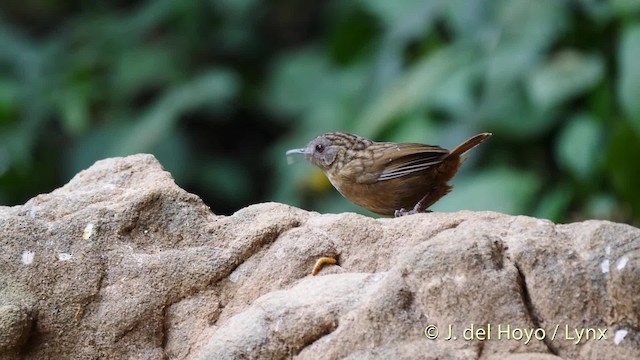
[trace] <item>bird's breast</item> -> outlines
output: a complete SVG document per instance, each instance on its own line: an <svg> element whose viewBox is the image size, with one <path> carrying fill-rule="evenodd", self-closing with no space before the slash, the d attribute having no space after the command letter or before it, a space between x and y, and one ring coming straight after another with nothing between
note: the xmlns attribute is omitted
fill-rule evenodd
<svg viewBox="0 0 640 360"><path fill-rule="evenodd" d="M341 177L336 174L327 174L332 185L346 198L355 204L376 213L384 215L393 215L394 211L403 208L408 209L413 207L421 197L425 195L433 185L439 183L433 178L434 173L420 173L386 181L377 181L366 183L354 181L352 179Z"/></svg>

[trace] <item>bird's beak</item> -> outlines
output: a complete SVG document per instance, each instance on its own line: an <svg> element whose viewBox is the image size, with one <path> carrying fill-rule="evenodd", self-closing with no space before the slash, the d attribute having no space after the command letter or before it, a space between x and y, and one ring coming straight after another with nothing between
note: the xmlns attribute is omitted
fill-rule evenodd
<svg viewBox="0 0 640 360"><path fill-rule="evenodd" d="M298 161L302 160L305 154L305 150L304 148L301 148L297 149L292 149L287 151L286 154L288 162L288 164L291 164Z"/></svg>

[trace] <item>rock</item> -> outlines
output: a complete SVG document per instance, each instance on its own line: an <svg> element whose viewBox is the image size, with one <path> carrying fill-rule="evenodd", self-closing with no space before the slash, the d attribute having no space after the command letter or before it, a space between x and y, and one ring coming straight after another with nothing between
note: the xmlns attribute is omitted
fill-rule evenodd
<svg viewBox="0 0 640 360"><path fill-rule="evenodd" d="M27 341L31 327L31 319L26 310L17 305L0 305L0 353L9 353L21 347Z"/></svg>
<svg viewBox="0 0 640 360"><path fill-rule="evenodd" d="M214 215L199 198L180 189L151 154L101 160L52 193L37 196L22 206L0 208L0 358L57 358L232 359L239 358L360 359L364 358L429 359L560 359L640 358L640 230L627 225L595 220L558 226L546 220L487 212L428 213L393 219L375 219L350 213L322 215L275 203L256 204L227 217ZM316 278L309 275L316 258L323 256L337 257L339 266L325 266Z"/></svg>

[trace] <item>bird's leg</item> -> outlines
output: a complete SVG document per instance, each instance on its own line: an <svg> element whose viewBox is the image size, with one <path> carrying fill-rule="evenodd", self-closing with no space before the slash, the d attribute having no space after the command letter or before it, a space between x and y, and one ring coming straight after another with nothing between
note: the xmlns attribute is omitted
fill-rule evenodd
<svg viewBox="0 0 640 360"><path fill-rule="evenodd" d="M312 276L318 275L317 274L325 264L336 264L337 260L333 258L329 257L320 257L316 262L314 266L311 275L312 273Z"/></svg>
<svg viewBox="0 0 640 360"><path fill-rule="evenodd" d="M425 207L425 203L427 199L431 194L429 191L420 201L418 201L412 210L405 210L404 208L398 209L400 210L395 210L394 215L396 217L415 214L418 213L427 212L432 212L431 210L427 210Z"/></svg>

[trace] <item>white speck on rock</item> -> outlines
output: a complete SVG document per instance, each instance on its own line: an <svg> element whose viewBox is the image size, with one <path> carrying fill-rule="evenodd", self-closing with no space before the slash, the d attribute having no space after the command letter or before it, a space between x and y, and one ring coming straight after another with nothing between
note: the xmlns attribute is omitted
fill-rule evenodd
<svg viewBox="0 0 640 360"><path fill-rule="evenodd" d="M611 247L610 246L606 246L605 251L606 255L610 255L611 251Z"/></svg>
<svg viewBox="0 0 640 360"><path fill-rule="evenodd" d="M549 224L550 222L547 220L542 219L538 219L537 224L538 225L542 227L543 227Z"/></svg>
<svg viewBox="0 0 640 360"><path fill-rule="evenodd" d="M240 272L238 268L237 268L229 275L229 279L232 283L236 283L238 281L240 274Z"/></svg>
<svg viewBox="0 0 640 360"><path fill-rule="evenodd" d="M608 259L605 259L601 264L601 269L603 273L607 273L609 272L610 264Z"/></svg>
<svg viewBox="0 0 640 360"><path fill-rule="evenodd" d="M287 251L283 248L279 248L275 253L275 257L280 260L284 259L289 255L285 252Z"/></svg>
<svg viewBox="0 0 640 360"><path fill-rule="evenodd" d="M58 253L57 256L58 260L63 261L67 261L72 259L72 255L68 253Z"/></svg>
<svg viewBox="0 0 640 360"><path fill-rule="evenodd" d="M624 329L622 329L616 331L614 337L614 342L617 346L625 338L628 333L628 331Z"/></svg>
<svg viewBox="0 0 640 360"><path fill-rule="evenodd" d="M627 256L624 256L618 260L617 263L617 270L621 270L627 265L628 261L629 260Z"/></svg>
<svg viewBox="0 0 640 360"><path fill-rule="evenodd" d="M278 319L274 327L274 332L278 332L282 330L285 326L284 327L284 323L283 319Z"/></svg>
<svg viewBox="0 0 640 360"><path fill-rule="evenodd" d="M88 223L85 227L82 238L85 240L89 239L93 234L94 224L92 223Z"/></svg>
<svg viewBox="0 0 640 360"><path fill-rule="evenodd" d="M464 284L468 281L467 280L466 276L460 275L455 275L453 278L454 282L458 285Z"/></svg>
<svg viewBox="0 0 640 360"><path fill-rule="evenodd" d="M28 265L32 263L34 258L34 252L30 251L24 251L21 256L21 260L23 264Z"/></svg>

